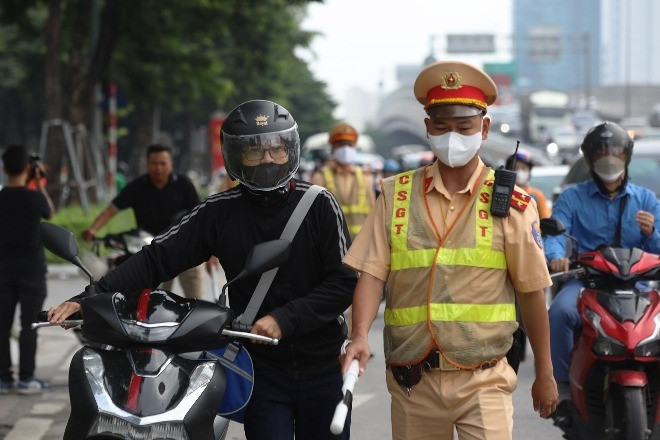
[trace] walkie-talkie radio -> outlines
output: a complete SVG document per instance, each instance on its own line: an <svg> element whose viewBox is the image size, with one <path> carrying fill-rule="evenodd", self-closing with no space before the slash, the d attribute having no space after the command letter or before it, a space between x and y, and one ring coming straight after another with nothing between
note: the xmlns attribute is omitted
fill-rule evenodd
<svg viewBox="0 0 660 440"><path fill-rule="evenodd" d="M505 217L509 215L509 211L512 194L516 180L516 173L515 169L516 165L517 153L520 141L517 141L516 148L514 155L514 159L512 163L513 170L502 168L495 170L495 177L490 211L493 216Z"/></svg>

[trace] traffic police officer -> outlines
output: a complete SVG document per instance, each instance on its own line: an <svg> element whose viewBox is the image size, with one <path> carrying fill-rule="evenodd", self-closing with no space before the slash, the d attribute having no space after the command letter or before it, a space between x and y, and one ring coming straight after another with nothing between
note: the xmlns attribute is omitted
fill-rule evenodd
<svg viewBox="0 0 660 440"><path fill-rule="evenodd" d="M328 141L331 146L331 162L320 169L313 175L312 182L326 188L333 194L340 204L347 222L351 239L355 238L375 202L374 184L372 175L354 163L357 151L356 147L358 136L356 129L344 121L330 128Z"/></svg>
<svg viewBox="0 0 660 440"><path fill-rule="evenodd" d="M556 409L557 391L550 359L548 321L543 289L551 284L543 253L535 203L519 187L515 188L508 215L493 216L490 204L494 186L494 171L486 167L478 154L482 139L487 138L490 120L485 117L487 106L495 101L498 92L494 83L483 71L465 63L452 61L432 63L421 71L414 85L415 96L427 112L425 123L430 145L438 160L432 164L383 180L381 196L342 262L361 273L353 299L353 327L343 362L344 372L353 358L358 358L363 373L371 351L366 337L378 310L383 286L387 283L384 338L387 386L392 398L391 411L393 439L452 439L455 427L460 439L511 439L513 414L512 395L518 379L506 358L517 326L515 307L516 293L536 362L536 378L532 388L533 406L546 418Z"/></svg>

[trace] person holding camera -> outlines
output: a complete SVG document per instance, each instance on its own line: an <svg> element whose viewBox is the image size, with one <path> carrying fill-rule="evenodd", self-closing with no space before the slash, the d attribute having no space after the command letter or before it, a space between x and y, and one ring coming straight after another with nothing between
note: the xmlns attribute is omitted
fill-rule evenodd
<svg viewBox="0 0 660 440"><path fill-rule="evenodd" d="M12 392L23 394L39 393L48 385L35 377L37 333L29 326L42 308L47 294L46 277L46 262L39 230L41 219L50 219L55 211L52 201L42 183L43 170L37 160L30 160L24 147L20 145L9 145L2 156L4 170L8 177L8 183L0 192L0 231L4 231L0 235L0 394ZM20 303L21 328L19 338L19 359L18 384L14 381L10 348L10 334L16 307ZM31 174L34 176L36 191L30 190L26 185Z"/></svg>

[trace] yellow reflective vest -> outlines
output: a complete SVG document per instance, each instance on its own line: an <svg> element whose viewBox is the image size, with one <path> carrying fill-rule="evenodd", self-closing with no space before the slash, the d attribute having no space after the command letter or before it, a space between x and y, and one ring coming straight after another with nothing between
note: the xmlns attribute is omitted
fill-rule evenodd
<svg viewBox="0 0 660 440"><path fill-rule="evenodd" d="M339 203L346 219L348 229L352 240L353 240L362 227L371 209L367 195L367 190L373 191L373 188L366 188L365 180L363 174L363 170L359 167L355 167L355 181L348 196L339 193L335 175L329 167L323 167L322 170L326 187L335 197Z"/></svg>
<svg viewBox="0 0 660 440"><path fill-rule="evenodd" d="M383 180L383 194L387 207L386 227L390 230L391 262L385 311L384 350L387 363L391 365L407 365L419 363L432 349L439 348L448 361L456 367L474 368L489 360L502 358L511 346L513 333L517 327L514 290L507 273L502 224L502 219L489 214L494 172L487 168L480 176L476 188L457 219L443 237L439 236L428 209L424 187L426 166Z"/></svg>

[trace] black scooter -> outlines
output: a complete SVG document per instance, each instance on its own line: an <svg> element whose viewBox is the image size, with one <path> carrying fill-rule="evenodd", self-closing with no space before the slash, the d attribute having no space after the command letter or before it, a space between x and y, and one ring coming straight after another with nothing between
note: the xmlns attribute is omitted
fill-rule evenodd
<svg viewBox="0 0 660 440"><path fill-rule="evenodd" d="M218 361L200 356L200 352L224 347L235 338L256 339L276 345L278 340L231 329L235 316L230 309L213 302L183 298L171 292L147 289L136 297L129 297L120 292L96 294L93 290L93 278L77 257L78 245L72 233L58 226L44 222L41 229L44 245L53 253L81 268L91 279L84 298L81 302L82 317L72 317L58 325L66 326L81 325L83 338L91 342L79 350L72 359L69 372L69 390L71 411L64 436L65 440L96 439L140 439L215 440L225 438L229 421L215 414L224 396L226 380L225 370ZM288 258L290 242L280 239L256 245L248 256L244 270L236 277L223 286L223 298L227 286L249 275L258 275L279 266ZM46 322L38 322L32 328L51 326ZM41 312L39 320L46 321L45 312Z"/></svg>

